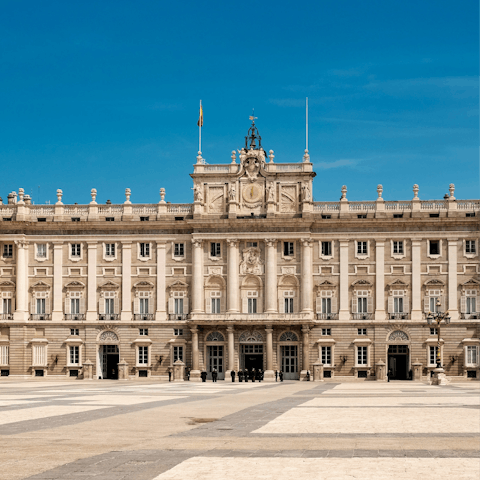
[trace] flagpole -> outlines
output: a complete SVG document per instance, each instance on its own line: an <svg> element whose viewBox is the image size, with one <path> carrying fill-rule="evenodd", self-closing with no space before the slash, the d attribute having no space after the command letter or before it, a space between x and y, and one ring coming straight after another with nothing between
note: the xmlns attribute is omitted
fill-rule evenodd
<svg viewBox="0 0 480 480"><path fill-rule="evenodd" d="M308 151L308 97L306 97L306 151Z"/></svg>
<svg viewBox="0 0 480 480"><path fill-rule="evenodd" d="M199 122L199 154L201 154L201 129L202 127L201 122ZM202 102L200 99L200 112L202 108Z"/></svg>

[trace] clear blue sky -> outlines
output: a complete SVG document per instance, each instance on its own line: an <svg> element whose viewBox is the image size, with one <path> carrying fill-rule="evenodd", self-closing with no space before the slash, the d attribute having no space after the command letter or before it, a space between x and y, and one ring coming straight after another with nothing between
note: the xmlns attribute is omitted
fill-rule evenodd
<svg viewBox="0 0 480 480"><path fill-rule="evenodd" d="M451 182L456 183L456 198L479 198L479 14L477 1L407 0L358 1L334 0L304 2L278 1L247 2L219 1L43 1L1 0L0 5L0 157L1 161L0 194L6 202L7 193L22 186L39 203L54 201L56 188L63 188L65 203L88 203L92 186L98 190L98 201L124 202L124 188L131 187L133 203L158 203L160 187L165 187L170 202L192 202L191 177L198 146L198 103L201 98L204 106L203 155L208 163L229 163L231 151L242 146L253 107L265 149L274 149L277 162L300 162L305 148L305 96L310 98L310 151L317 175L314 182L314 200L337 201L343 184L347 184L349 200L374 200L378 182L384 185L384 199L412 199L412 184L419 183L421 199L442 198Z"/></svg>

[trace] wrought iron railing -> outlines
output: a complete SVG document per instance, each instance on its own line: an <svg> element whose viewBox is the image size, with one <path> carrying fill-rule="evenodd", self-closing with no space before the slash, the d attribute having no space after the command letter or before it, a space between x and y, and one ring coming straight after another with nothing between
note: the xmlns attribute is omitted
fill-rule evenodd
<svg viewBox="0 0 480 480"><path fill-rule="evenodd" d="M338 320L339 316L338 313L317 313L317 319L320 320Z"/></svg>
<svg viewBox="0 0 480 480"><path fill-rule="evenodd" d="M353 313L352 315L354 320L369 320L373 318L373 314L371 313Z"/></svg>
<svg viewBox="0 0 480 480"><path fill-rule="evenodd" d="M65 314L64 316L65 320L85 320L85 314L83 313L76 313L74 314Z"/></svg>
<svg viewBox="0 0 480 480"><path fill-rule="evenodd" d="M153 320L155 319L155 315L153 314L147 314L144 313L140 314L134 314L134 320Z"/></svg>
<svg viewBox="0 0 480 480"><path fill-rule="evenodd" d="M99 314L99 320L118 320L119 316L118 314Z"/></svg>
<svg viewBox="0 0 480 480"><path fill-rule="evenodd" d="M169 319L172 320L186 320L188 316L187 314L169 314Z"/></svg>
<svg viewBox="0 0 480 480"><path fill-rule="evenodd" d="M388 319L393 320L403 320L410 319L410 314L408 313L388 313L387 316Z"/></svg>
<svg viewBox="0 0 480 480"><path fill-rule="evenodd" d="M13 313L2 313L4 314L0 314L0 319L5 320L13 320Z"/></svg>
<svg viewBox="0 0 480 480"><path fill-rule="evenodd" d="M51 314L30 314L30 320L51 320Z"/></svg>

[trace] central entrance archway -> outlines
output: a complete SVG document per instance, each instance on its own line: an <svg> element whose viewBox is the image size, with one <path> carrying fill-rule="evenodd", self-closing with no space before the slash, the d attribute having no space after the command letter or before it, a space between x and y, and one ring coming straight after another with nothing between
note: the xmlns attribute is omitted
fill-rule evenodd
<svg viewBox="0 0 480 480"><path fill-rule="evenodd" d="M257 331L252 331L250 332L243 332L239 337L239 343L241 348L240 353L240 368L249 370L250 372L252 369L259 370L264 370L264 339L262 334Z"/></svg>
<svg viewBox="0 0 480 480"><path fill-rule="evenodd" d="M407 342L409 342L409 338L407 334L400 330L396 330L389 335L388 342L396 342L388 345L387 358L388 371L390 372L390 380L407 380L411 379L410 371L409 352L409 346Z"/></svg>
<svg viewBox="0 0 480 480"><path fill-rule="evenodd" d="M112 330L105 330L100 332L97 338L97 352L96 375L98 379L118 379L118 364L120 360L119 349L119 339L117 334Z"/></svg>

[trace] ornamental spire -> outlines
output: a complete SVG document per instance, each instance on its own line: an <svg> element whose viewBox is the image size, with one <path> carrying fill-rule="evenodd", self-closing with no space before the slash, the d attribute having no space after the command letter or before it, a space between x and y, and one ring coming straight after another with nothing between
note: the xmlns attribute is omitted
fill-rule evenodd
<svg viewBox="0 0 480 480"><path fill-rule="evenodd" d="M248 131L247 135L245 138L245 150L256 150L263 149L261 145L261 137L255 124L255 120L259 117L254 117L254 108L252 114L249 118L252 122L252 124ZM257 147L256 140L258 140L258 145Z"/></svg>

